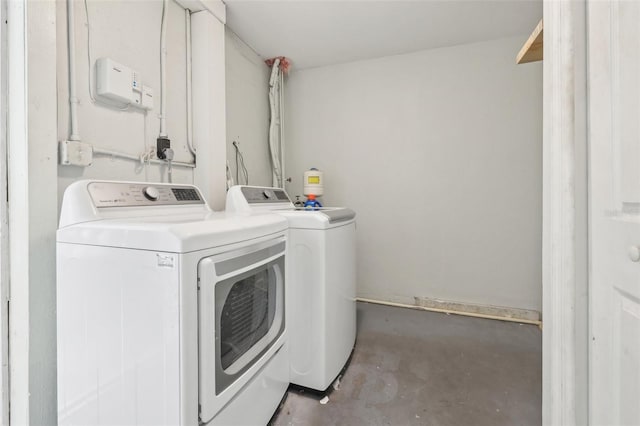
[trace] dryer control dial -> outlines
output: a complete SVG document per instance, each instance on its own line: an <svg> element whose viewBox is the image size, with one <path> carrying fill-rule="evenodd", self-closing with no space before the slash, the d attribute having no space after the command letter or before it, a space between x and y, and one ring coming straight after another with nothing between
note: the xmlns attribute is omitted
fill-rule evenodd
<svg viewBox="0 0 640 426"><path fill-rule="evenodd" d="M159 190L154 187L150 186L144 188L143 191L144 196L148 199L152 201L157 201L160 195Z"/></svg>

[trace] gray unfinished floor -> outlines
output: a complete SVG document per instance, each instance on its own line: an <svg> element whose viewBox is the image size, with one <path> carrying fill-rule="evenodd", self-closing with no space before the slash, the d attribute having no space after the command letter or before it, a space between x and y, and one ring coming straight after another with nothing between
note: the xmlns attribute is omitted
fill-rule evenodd
<svg viewBox="0 0 640 426"><path fill-rule="evenodd" d="M356 346L351 361L340 382L339 388L328 393L328 404L320 404L321 395L290 388L286 401L272 420L273 425L434 425L466 425L541 425L541 331L537 326L467 317L363 303L358 303L358 333Z"/></svg>

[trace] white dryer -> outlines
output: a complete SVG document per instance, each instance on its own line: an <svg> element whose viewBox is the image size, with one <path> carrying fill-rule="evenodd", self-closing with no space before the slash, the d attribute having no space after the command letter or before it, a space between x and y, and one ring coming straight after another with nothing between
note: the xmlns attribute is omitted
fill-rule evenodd
<svg viewBox="0 0 640 426"><path fill-rule="evenodd" d="M258 425L267 423L284 395L289 381L289 367L284 302L284 277L287 221L279 215L270 214L241 217L211 212L197 188L191 185L82 181L69 186L64 196L57 242L58 425Z"/></svg>
<svg viewBox="0 0 640 426"><path fill-rule="evenodd" d="M227 191L227 212L254 214L273 212L287 218L289 225L289 242L287 256L287 314L290 357L291 383L321 391L326 390L344 367L354 347L356 335L356 280L355 213L347 208L324 208L313 210L300 209L295 207L284 190L277 188L234 186Z"/></svg>

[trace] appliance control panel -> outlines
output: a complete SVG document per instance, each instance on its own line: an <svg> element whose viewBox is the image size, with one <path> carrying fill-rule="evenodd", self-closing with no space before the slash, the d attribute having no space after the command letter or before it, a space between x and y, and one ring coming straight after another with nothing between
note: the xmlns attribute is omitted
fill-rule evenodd
<svg viewBox="0 0 640 426"><path fill-rule="evenodd" d="M89 193L94 205L98 208L115 207L127 207L194 204L205 204L203 197L195 186L190 185L147 183L103 182L90 182L87 187Z"/></svg>
<svg viewBox="0 0 640 426"><path fill-rule="evenodd" d="M241 190L244 196L249 204L264 203L277 203L290 204L291 202L287 194L283 189L266 187L242 187Z"/></svg>

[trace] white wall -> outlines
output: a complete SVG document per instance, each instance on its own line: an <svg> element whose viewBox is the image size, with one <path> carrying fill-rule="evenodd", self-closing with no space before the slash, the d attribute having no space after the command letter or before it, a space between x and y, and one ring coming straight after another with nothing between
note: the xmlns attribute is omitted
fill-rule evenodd
<svg viewBox="0 0 640 426"><path fill-rule="evenodd" d="M226 139L225 62L225 29L223 23L205 10L192 14L191 27L192 39L193 117L193 143L197 153L197 167L194 173L194 182L203 192L214 210L222 210L225 204L226 196L225 177ZM218 3L224 10L224 3Z"/></svg>
<svg viewBox="0 0 640 426"><path fill-rule="evenodd" d="M98 147L125 152L137 155L156 145L159 128L160 94L160 35L162 8L162 1L133 2L124 0L107 2L90 0L88 4L91 33L91 50L92 62L101 57L108 57L139 72L143 83L153 88L155 97L154 109L146 114L134 108L123 111L90 102L88 90L87 30L85 9L82 2L76 2L76 17L75 21L77 77L79 130L82 140ZM167 41L167 130L175 155L174 161L191 161L191 156L186 145L186 41L184 8L170 0L168 12ZM92 166L86 168L59 166L59 199L70 183L81 178L89 178L167 182L167 168L162 165L141 166L131 161L95 155ZM58 62L57 66L58 84L58 139L68 139L69 125L66 6L65 2L57 2L58 24L57 28ZM194 183L194 170L185 168L173 167L173 182ZM209 159L199 158L199 166L208 167ZM211 145L224 141L207 140ZM224 106L224 96L219 96ZM93 79L95 95L95 72ZM196 86L195 91L203 89Z"/></svg>
<svg viewBox="0 0 640 426"><path fill-rule="evenodd" d="M226 70L227 156L234 181L236 177L235 152L232 142L237 141L243 154L246 166L248 170L250 184L260 186L271 186L272 180L268 142L268 134L270 114L268 96L268 87L270 71L263 59L227 28L226 35ZM235 182L245 184L244 180Z"/></svg>
<svg viewBox="0 0 640 426"><path fill-rule="evenodd" d="M97 157L89 168L57 166L57 141L66 139L69 132L66 17L66 2L15 2L9 3L11 26L9 117L9 187L11 274L10 350L11 362L11 422L17 424L52 425L56 423L56 349L55 236L62 193L71 182L83 178L166 181L165 166L139 167L132 161ZM93 58L108 56L139 71L143 82L152 86L158 101L160 92L159 69L159 39L162 2L98 1L88 1L91 19ZM154 145L159 126L159 103L147 116L135 110L120 111L91 104L88 95L88 71L84 2L76 1L76 40L80 133L83 140L96 146L137 154ZM225 142L224 95L224 30L222 23L199 17L197 27L209 29L206 43L200 43L208 57L202 60L210 73L207 94L218 94L201 111L206 111L202 120L212 123L201 143L207 154L195 170L175 168L174 182L198 182L198 170L215 170L205 176L224 175ZM186 146L185 35L184 11L173 2L169 2L168 51L168 110L167 128L178 161L189 160ZM216 203L224 200L224 178L201 183L211 186L210 194Z"/></svg>
<svg viewBox="0 0 640 426"><path fill-rule="evenodd" d="M88 1L92 62L101 57L108 57L139 72L143 82L154 89L155 99L155 109L145 114L133 107L126 111L121 111L90 102L88 91L87 31L85 10L82 2L76 2L76 17L75 21L77 77L79 130L82 140L99 147L122 151L137 155L155 145L159 130L160 70L160 28L162 12L162 2ZM186 147L185 34L184 11L175 2L169 1L167 36L167 102L167 131L175 152L175 160L189 161L189 154ZM60 180L59 191L60 196L69 184L80 178L91 178L148 181L167 181L165 167L157 165L141 167L131 161L95 156L93 164L86 168L60 166L59 171ZM59 113L58 139L63 140L68 138L69 127L66 7L65 2L58 2L58 97ZM192 170L174 168L174 181L192 183ZM95 94L95 71L93 81Z"/></svg>
<svg viewBox="0 0 640 426"><path fill-rule="evenodd" d="M416 296L480 304L541 310L541 207L542 82L541 63L516 66L514 58L525 36L293 72L287 82L286 108L287 168L295 180L287 186L290 195L301 194L302 172L311 166L325 170L325 205L349 205L358 213L358 296L412 304Z"/></svg>

